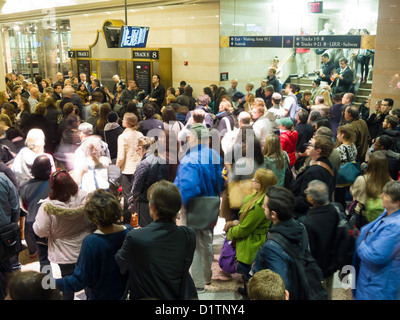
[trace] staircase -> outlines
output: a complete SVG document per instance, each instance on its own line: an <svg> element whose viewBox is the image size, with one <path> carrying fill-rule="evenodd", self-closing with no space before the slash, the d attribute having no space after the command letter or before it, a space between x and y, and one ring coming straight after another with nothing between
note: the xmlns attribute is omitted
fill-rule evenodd
<svg viewBox="0 0 400 320"><path fill-rule="evenodd" d="M355 101L354 105L359 106L362 102L366 101L371 93L372 81L367 81L367 83L364 83L360 84L357 93L355 97ZM300 86L300 92L302 93L306 90L311 90L312 88L312 80L316 78L316 76L314 75L310 75L309 78L302 78L298 79L297 76L292 76L288 79L288 83L292 83L296 84Z"/></svg>

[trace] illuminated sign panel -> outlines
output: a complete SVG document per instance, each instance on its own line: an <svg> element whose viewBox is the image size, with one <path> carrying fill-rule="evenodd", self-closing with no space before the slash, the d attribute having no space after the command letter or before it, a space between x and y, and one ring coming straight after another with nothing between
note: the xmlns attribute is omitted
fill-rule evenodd
<svg viewBox="0 0 400 320"><path fill-rule="evenodd" d="M141 27L123 26L121 29L121 33L122 33L121 37L120 46L122 48L130 48L134 47L138 48L142 48L146 47L147 40L149 29L149 27Z"/></svg>
<svg viewBox="0 0 400 320"><path fill-rule="evenodd" d="M311 13L322 13L323 11L323 2L321 1L317 1L313 2L308 2L308 12Z"/></svg>

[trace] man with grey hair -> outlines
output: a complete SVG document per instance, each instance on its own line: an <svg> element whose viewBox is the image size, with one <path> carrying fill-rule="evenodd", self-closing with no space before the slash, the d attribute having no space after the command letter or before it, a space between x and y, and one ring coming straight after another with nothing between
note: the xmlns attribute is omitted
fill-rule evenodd
<svg viewBox="0 0 400 320"><path fill-rule="evenodd" d="M208 147L209 130L202 123L197 123L192 125L190 129L192 138L190 142L191 147L189 152L182 158L178 167L176 177L174 183L179 189L182 197L181 224L191 227L187 220L187 208L193 198L201 197L220 196L224 188L224 180L222 176L223 162L219 154L214 150ZM198 293L205 293L205 285L211 284L212 272L211 268L213 257L212 245L213 241L213 230L214 226L210 226L204 229L195 229L196 235L196 247L190 271Z"/></svg>
<svg viewBox="0 0 400 320"><path fill-rule="evenodd" d="M313 180L308 183L307 189L305 191L308 202L312 205L307 214L304 224L308 233L310 249L312 254L323 273L323 284L328 294L328 299L331 300L332 296L333 275L335 270L331 269L332 251L334 247L334 242L337 223L338 225L337 210L341 210L343 213L343 207L339 204L332 204L329 199L330 199L329 189L326 183L319 180Z"/></svg>
<svg viewBox="0 0 400 320"><path fill-rule="evenodd" d="M121 86L121 87L123 91L126 87L125 83L120 79L119 75L115 74L112 78L114 82L114 84L112 92L114 96L116 95L117 91L117 87L118 85Z"/></svg>
<svg viewBox="0 0 400 320"><path fill-rule="evenodd" d="M79 125L78 129L79 133L79 137L81 141L80 146L75 150L74 157L74 177L75 181L79 184L81 177L77 176L79 172L82 172L82 168L86 168L85 164L86 165L88 161L87 156L85 153L86 145L93 144L97 144L97 140L101 146L100 149L100 156L105 156L109 159L108 164L111 164L111 158L109 149L107 143L101 140L101 137L97 135L93 135L93 125L87 122L84 122Z"/></svg>

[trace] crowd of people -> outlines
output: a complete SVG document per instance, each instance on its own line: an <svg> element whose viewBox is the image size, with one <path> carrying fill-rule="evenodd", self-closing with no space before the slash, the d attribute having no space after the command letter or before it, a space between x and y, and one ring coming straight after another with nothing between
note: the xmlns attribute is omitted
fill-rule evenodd
<svg viewBox="0 0 400 320"><path fill-rule="evenodd" d="M323 274L323 285L331 300L334 271L330 267L334 236L337 223L335 202L347 216L358 214L363 224L354 254L357 273L357 286L353 293L355 299L400 299L399 267L400 219L400 140L399 111L390 97L379 101L371 111L370 100L358 107L346 80L347 59L340 59L340 70L326 79L329 56L322 55L322 70L318 72L311 91L302 91L293 83L281 83L276 66L271 68L258 89L252 82L245 85L246 92L240 92L236 78L228 89L212 85L204 87L197 98L193 97L193 88L183 80L178 88L163 88L159 74L153 75L151 93L140 90L134 80L123 81L115 74L113 88L106 88L93 76L86 82L86 74L80 74L78 80L71 71L67 80L59 73L55 82L36 76L34 84L15 74L6 79L7 91L1 93L0 136L1 147L0 184L4 195L0 212L0 226L17 222L31 259L38 256L41 270L51 270L51 262L60 265L61 275L51 292L40 292L41 274L18 272L21 267L17 254L0 262L0 299L22 299L28 295L40 299L74 299L74 293L84 289L88 299L198 299L212 281L213 241L214 222L202 229L191 228L189 216L193 199L204 197L220 198L219 216L225 219L224 231L236 250L236 272L243 275L243 285L238 290L244 297L252 299L296 299L299 294L289 267L293 260L269 235L279 233L296 248L304 246L303 239L308 238L310 250ZM361 165L359 175L349 184L339 185L336 180L342 166L349 162ZM348 210L353 201L354 211ZM139 219L132 223L136 213Z"/></svg>

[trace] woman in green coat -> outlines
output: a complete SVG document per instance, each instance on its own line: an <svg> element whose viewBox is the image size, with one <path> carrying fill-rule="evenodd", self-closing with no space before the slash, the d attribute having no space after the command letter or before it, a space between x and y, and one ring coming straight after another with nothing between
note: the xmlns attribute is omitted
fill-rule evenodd
<svg viewBox="0 0 400 320"><path fill-rule="evenodd" d="M266 237L271 221L267 220L262 206L267 189L277 183L278 179L272 170L261 168L256 171L252 182L252 186L256 192L253 194L245 197L243 205L239 212L239 220L228 221L223 230L227 232L227 238L234 243L236 250L236 254L238 263L236 269L238 273L242 273L245 281L245 286L250 277L249 273L256 254L260 246L266 241ZM245 292L245 289L239 287L239 292Z"/></svg>

